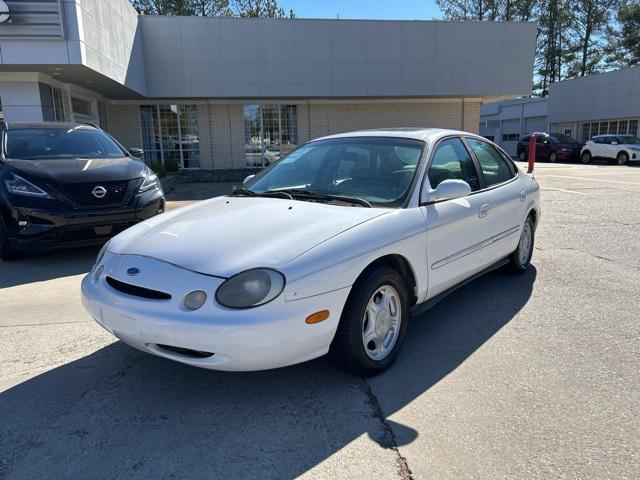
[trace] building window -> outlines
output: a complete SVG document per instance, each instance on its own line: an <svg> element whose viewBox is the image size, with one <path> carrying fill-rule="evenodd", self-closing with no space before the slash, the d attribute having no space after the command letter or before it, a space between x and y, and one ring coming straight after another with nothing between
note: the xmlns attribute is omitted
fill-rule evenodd
<svg viewBox="0 0 640 480"><path fill-rule="evenodd" d="M637 130L638 120L621 120L617 121L599 122L585 123L581 125L582 131L582 136L581 138L583 143L597 135L607 134L630 135L637 135Z"/></svg>
<svg viewBox="0 0 640 480"><path fill-rule="evenodd" d="M572 135L572 129L570 128L565 128L563 134L569 137L573 136Z"/></svg>
<svg viewBox="0 0 640 480"><path fill-rule="evenodd" d="M637 136L638 130L638 120L630 120L629 123L628 127L627 134Z"/></svg>
<svg viewBox="0 0 640 480"><path fill-rule="evenodd" d="M78 98L72 97L72 110L74 114L89 117L93 117L93 110L91 102Z"/></svg>
<svg viewBox="0 0 640 480"><path fill-rule="evenodd" d="M297 107L293 105L244 105L245 161L247 167L264 167L295 149L298 143L297 132Z"/></svg>
<svg viewBox="0 0 640 480"><path fill-rule="evenodd" d="M486 138L488 140L493 142L494 140L494 136L492 135L485 135L484 138Z"/></svg>
<svg viewBox="0 0 640 480"><path fill-rule="evenodd" d="M502 135L502 141L518 141L520 136L518 133L508 133Z"/></svg>
<svg viewBox="0 0 640 480"><path fill-rule="evenodd" d="M61 122L65 121L63 102L62 92L60 89L51 87L52 98L54 118L56 122Z"/></svg>
<svg viewBox="0 0 640 480"><path fill-rule="evenodd" d="M98 117L100 125L100 127L104 130L108 130L108 122L107 107L106 103L102 101L98 101L97 103L98 111Z"/></svg>
<svg viewBox="0 0 640 480"><path fill-rule="evenodd" d="M189 169L200 168L199 149L199 140L197 118L197 105L141 105L140 110L143 146L146 163L175 163L181 168Z"/></svg>

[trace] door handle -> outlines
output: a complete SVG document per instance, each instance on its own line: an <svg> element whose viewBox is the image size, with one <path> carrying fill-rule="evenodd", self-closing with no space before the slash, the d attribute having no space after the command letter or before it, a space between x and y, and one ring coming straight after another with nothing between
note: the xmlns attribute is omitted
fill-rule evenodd
<svg viewBox="0 0 640 480"><path fill-rule="evenodd" d="M490 204L484 204L479 208L478 215L481 218L486 217L489 213L491 208Z"/></svg>
<svg viewBox="0 0 640 480"><path fill-rule="evenodd" d="M526 201L527 197L527 192L526 190L522 190L520 193L520 201Z"/></svg>

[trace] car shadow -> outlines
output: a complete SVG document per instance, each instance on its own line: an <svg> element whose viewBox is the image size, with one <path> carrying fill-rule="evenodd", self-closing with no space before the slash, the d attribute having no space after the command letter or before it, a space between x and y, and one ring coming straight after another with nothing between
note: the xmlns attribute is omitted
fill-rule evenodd
<svg viewBox="0 0 640 480"><path fill-rule="evenodd" d="M81 274L88 272L95 261L100 246L58 250L29 255L21 259L8 262L0 261L0 289L37 282Z"/></svg>
<svg viewBox="0 0 640 480"><path fill-rule="evenodd" d="M326 358L283 369L250 373L226 373L197 369L148 355L116 342L85 357L57 367L14 386L0 394L0 474L20 478L145 478L154 476L164 478L292 478L301 475L367 435L385 448L410 443L419 435L429 434L411 426L382 420L403 408L452 372L505 325L514 319L530 298L537 274L534 267L519 277L495 271L463 287L424 314L412 319L405 347L395 366L380 376L366 381L336 370Z"/></svg>

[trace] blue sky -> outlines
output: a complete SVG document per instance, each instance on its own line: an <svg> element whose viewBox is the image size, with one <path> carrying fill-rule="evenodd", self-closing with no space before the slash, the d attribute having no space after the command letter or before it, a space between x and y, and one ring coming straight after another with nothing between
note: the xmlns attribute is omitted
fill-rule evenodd
<svg viewBox="0 0 640 480"><path fill-rule="evenodd" d="M429 20L443 17L435 2L428 0L308 0L279 0L279 4L287 10L293 9L299 18L336 18L337 13L342 19L384 19Z"/></svg>

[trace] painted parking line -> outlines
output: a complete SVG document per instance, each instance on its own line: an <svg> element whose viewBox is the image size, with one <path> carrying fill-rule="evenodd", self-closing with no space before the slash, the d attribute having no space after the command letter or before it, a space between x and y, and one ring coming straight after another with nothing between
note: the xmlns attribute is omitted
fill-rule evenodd
<svg viewBox="0 0 640 480"><path fill-rule="evenodd" d="M600 179L587 177L582 177L563 175L548 174L543 176L550 177L570 179L581 180L585 180L601 182L607 183L622 184L629 185L640 186L640 183L634 182L629 182L609 180Z"/></svg>
<svg viewBox="0 0 640 480"><path fill-rule="evenodd" d="M543 187L539 187L543 190L554 191L558 191L566 193L576 194L583 195L587 195L587 193L586 192L582 192L558 188Z"/></svg>

